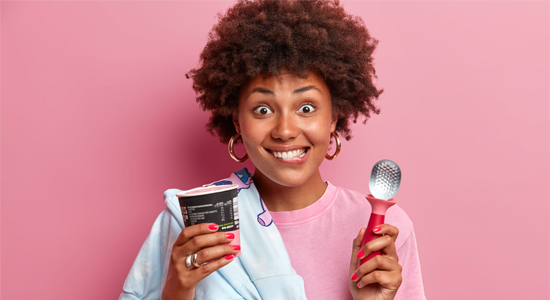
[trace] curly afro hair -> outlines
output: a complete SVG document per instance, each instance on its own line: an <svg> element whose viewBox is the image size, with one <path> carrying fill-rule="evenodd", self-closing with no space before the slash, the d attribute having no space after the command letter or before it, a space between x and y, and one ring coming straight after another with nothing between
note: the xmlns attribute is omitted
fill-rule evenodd
<svg viewBox="0 0 550 300"><path fill-rule="evenodd" d="M209 132L217 134L222 143L227 143L236 132L232 120L232 113L237 110L240 90L250 79L262 74L266 76L279 76L282 70L290 71L303 78L307 77L308 70L318 72L324 79L331 93L332 106L338 117L336 131L348 140L351 138L350 119L355 123L360 115L365 116L364 123L369 119L371 111L377 114L381 111L373 103L383 91L374 86L372 78L376 78L372 55L378 42L370 36L361 18L352 16L346 13L337 0L324 1L320 0L259 0L251 1L241 0L223 15L219 14L219 21L210 32L208 42L201 54L199 67L190 71L186 76L193 79L193 87L197 95L197 100L203 109L211 111L210 121L206 126Z"/></svg>

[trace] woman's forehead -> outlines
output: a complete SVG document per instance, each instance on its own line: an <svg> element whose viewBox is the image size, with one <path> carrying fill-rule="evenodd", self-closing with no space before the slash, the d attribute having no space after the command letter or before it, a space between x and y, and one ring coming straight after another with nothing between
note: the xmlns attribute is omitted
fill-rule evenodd
<svg viewBox="0 0 550 300"><path fill-rule="evenodd" d="M297 75L297 74L287 71L283 71L277 76L268 76L261 74L249 80L247 84L245 84L241 90L240 98L247 97L254 91L261 91L265 93L281 91L298 92L306 87L312 87L319 90L323 94L329 90L325 82L321 76L315 72L308 72L306 77Z"/></svg>

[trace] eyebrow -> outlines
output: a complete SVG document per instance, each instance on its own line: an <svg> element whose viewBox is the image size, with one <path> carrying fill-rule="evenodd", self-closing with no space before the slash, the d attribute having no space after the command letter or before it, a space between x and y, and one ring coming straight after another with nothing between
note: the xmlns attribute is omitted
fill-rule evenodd
<svg viewBox="0 0 550 300"><path fill-rule="evenodd" d="M248 93L247 98L252 94L256 92L268 95L274 95L276 94L272 91L268 89L259 87L255 87L257 88L254 88Z"/></svg>
<svg viewBox="0 0 550 300"><path fill-rule="evenodd" d="M295 95L303 93L313 89L313 90L317 90L319 93L323 94L321 90L315 86L313 85L308 85L310 86L303 87L298 89L292 92L294 93L291 94Z"/></svg>
<svg viewBox="0 0 550 300"><path fill-rule="evenodd" d="M292 92L292 95L296 95L304 93L310 90L316 90L320 93L323 94L321 90L315 86L314 85L311 85L297 89ZM268 89L260 87L256 87L251 90L248 94L246 98L247 98L252 94L256 92L261 93L267 95L274 95L276 94L272 91Z"/></svg>

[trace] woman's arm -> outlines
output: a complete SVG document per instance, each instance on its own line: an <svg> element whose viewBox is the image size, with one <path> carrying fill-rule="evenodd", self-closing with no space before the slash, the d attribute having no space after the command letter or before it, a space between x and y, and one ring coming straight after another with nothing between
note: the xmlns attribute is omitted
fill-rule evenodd
<svg viewBox="0 0 550 300"><path fill-rule="evenodd" d="M171 228L181 228L167 208L160 213L153 225L149 234L141 248L131 268L123 286L123 291L118 300L156 300L160 299L165 266L165 257L169 254L167 250L170 249L170 244L177 239L177 235Z"/></svg>
<svg viewBox="0 0 550 300"><path fill-rule="evenodd" d="M234 254L239 251L232 248L228 245L214 246L220 243L226 243L230 240L223 232L214 232L218 229L209 229L207 224L191 226L182 230L174 216L166 209L157 218L132 267L124 284L119 300L151 300L168 299L172 296L178 295L184 297L179 299L192 299L194 295L194 288L202 279L216 270L230 263L232 259L226 259L227 255ZM194 267L186 268L185 259L190 253L198 253L197 261L200 263L216 259L215 261L196 269Z"/></svg>

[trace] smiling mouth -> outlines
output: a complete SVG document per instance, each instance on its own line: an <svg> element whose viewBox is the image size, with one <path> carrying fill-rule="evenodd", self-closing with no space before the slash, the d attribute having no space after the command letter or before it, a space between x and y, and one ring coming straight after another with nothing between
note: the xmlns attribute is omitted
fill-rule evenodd
<svg viewBox="0 0 550 300"><path fill-rule="evenodd" d="M299 158L304 157L307 152L309 148L305 148L303 149L299 149L291 151L287 151L281 152L283 151L277 151L269 150L269 152L271 152L275 158L279 158L285 160L290 160L294 158L299 157Z"/></svg>

